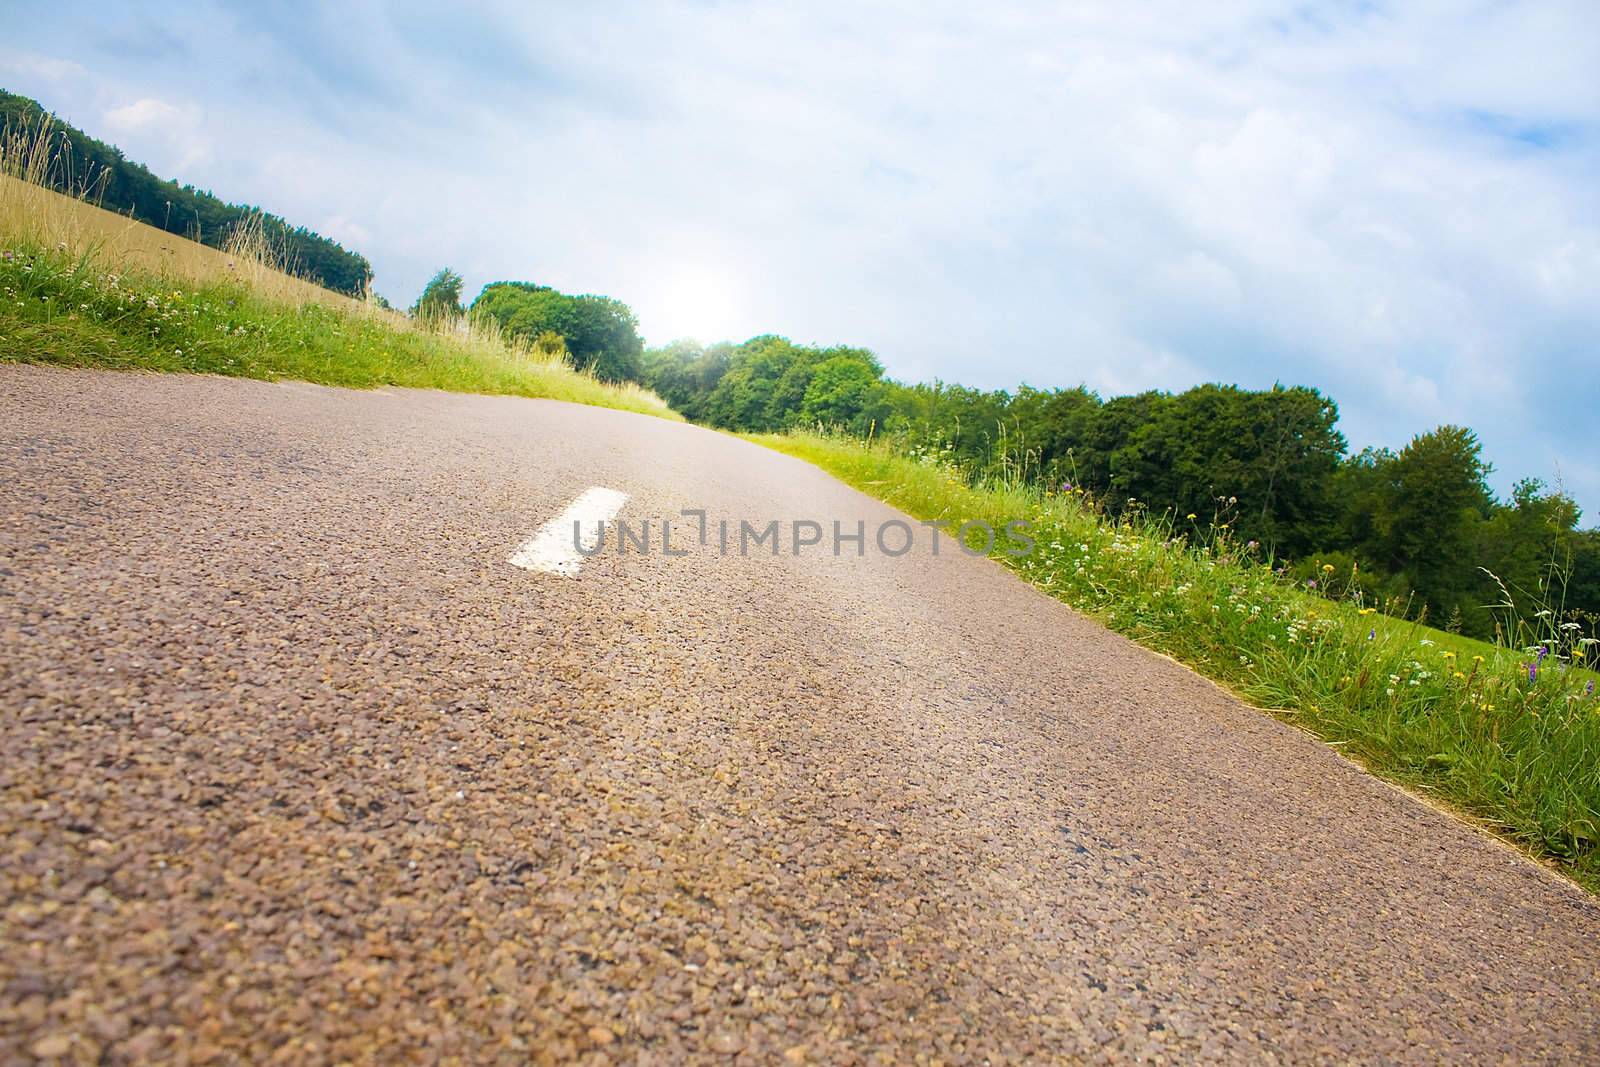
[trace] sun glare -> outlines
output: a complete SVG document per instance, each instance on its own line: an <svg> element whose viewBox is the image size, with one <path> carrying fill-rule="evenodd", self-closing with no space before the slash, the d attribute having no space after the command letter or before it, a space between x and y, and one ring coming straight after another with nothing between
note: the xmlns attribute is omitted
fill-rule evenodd
<svg viewBox="0 0 1600 1067"><path fill-rule="evenodd" d="M723 340L741 340L739 333L740 303L738 286L725 276L712 271L680 270L663 279L659 290L649 301L641 301L640 326L654 344L680 338L693 338L706 343Z"/></svg>

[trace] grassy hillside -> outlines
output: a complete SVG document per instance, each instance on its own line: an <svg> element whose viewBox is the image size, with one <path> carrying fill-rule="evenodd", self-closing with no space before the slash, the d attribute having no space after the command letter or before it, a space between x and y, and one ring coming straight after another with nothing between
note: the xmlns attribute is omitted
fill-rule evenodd
<svg viewBox="0 0 1600 1067"><path fill-rule="evenodd" d="M971 490L957 471L847 439L802 435L752 435L752 440L801 458L922 519L984 520L997 529L1018 517L1032 522L1036 549L1025 558L995 557L1031 583L1123 634L1186 663L1265 709L1330 741L1372 771L1446 802L1600 892L1600 696L1596 693L1595 647L1558 626L1530 619L1527 648L1499 648L1384 616L1355 600L1332 600L1308 593L1261 563L1223 527L1176 529L1170 520L1125 515L1113 522L1080 493L1049 493L1010 484Z"/></svg>
<svg viewBox="0 0 1600 1067"><path fill-rule="evenodd" d="M226 247L241 225L259 229L295 268L295 274L347 295L360 296L372 278L370 263L358 253L345 249L333 240L252 207L227 202L194 187L159 178L140 163L127 159L120 150L85 133L46 111L37 101L0 90L0 141L12 147L11 155L26 154L36 183L57 189L90 193L86 198L120 215L217 248Z"/></svg>
<svg viewBox="0 0 1600 1067"><path fill-rule="evenodd" d="M211 248L135 222L18 177L27 159L1 153L0 184L0 360L162 371L200 372L269 379L285 377L349 387L403 386L550 398L678 418L653 392L633 384L608 384L570 366L563 358L503 339L494 328L427 330L402 315L335 293L278 269L260 229L243 228L226 249Z"/></svg>
<svg viewBox="0 0 1600 1067"><path fill-rule="evenodd" d="M364 302L279 270L259 233L242 235L230 250L218 249L180 237L0 171L0 239L7 247L71 251L75 257L89 256L105 270L195 286L236 280L258 296L289 304L316 303L341 312L364 309Z"/></svg>

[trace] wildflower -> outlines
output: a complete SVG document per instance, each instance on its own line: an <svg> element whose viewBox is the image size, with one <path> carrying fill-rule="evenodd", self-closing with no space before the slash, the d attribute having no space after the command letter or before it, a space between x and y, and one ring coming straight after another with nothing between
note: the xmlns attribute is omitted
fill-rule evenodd
<svg viewBox="0 0 1600 1067"><path fill-rule="evenodd" d="M1596 685L1595 680L1590 680L1585 687L1585 696L1593 695Z"/></svg>
<svg viewBox="0 0 1600 1067"><path fill-rule="evenodd" d="M1369 629L1368 641L1374 640L1375 636L1375 629Z"/></svg>
<svg viewBox="0 0 1600 1067"><path fill-rule="evenodd" d="M1324 564L1321 569L1324 574L1333 574L1336 568L1330 564Z"/></svg>
<svg viewBox="0 0 1600 1067"><path fill-rule="evenodd" d="M1192 521L1196 519L1196 514L1191 512L1187 514L1187 519Z"/></svg>
<svg viewBox="0 0 1600 1067"><path fill-rule="evenodd" d="M1452 677L1456 679L1465 679L1466 675L1460 671L1454 672Z"/></svg>
<svg viewBox="0 0 1600 1067"><path fill-rule="evenodd" d="M1317 583L1315 579L1311 579L1306 582L1307 588L1312 589L1317 589Z"/></svg>
<svg viewBox="0 0 1600 1067"><path fill-rule="evenodd" d="M1523 665L1527 668L1530 683L1536 681L1538 666L1537 662Z"/></svg>
<svg viewBox="0 0 1600 1067"><path fill-rule="evenodd" d="M1375 614L1377 609L1372 607L1360 608L1357 615L1362 616L1366 616Z"/></svg>
<svg viewBox="0 0 1600 1067"><path fill-rule="evenodd" d="M1484 657L1481 655L1474 655L1472 659L1474 663L1480 663L1484 662Z"/></svg>

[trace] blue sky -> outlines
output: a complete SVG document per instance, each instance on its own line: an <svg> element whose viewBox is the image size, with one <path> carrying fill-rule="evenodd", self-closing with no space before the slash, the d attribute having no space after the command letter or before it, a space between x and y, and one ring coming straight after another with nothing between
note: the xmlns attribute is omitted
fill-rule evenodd
<svg viewBox="0 0 1600 1067"><path fill-rule="evenodd" d="M994 387L1087 385L1105 394L1215 382L1312 384L1338 400L1351 446L1397 446L1434 425L1460 422L1480 431L1499 492L1523 476L1561 482L1596 523L1600 505L1600 20L1593 3L1400 3L751 4L483 5L105 4L10 2L0 52L0 86L26 94L155 169L334 236L373 260L379 292L407 303L440 265L460 269L471 289L507 277L614 295L634 306L648 340L742 338L763 332L872 347L893 376Z"/></svg>

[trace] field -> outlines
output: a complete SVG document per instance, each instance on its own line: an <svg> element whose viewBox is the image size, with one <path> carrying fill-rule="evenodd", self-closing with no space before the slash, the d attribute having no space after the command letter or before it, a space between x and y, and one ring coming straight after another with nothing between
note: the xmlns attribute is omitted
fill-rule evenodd
<svg viewBox="0 0 1600 1067"><path fill-rule="evenodd" d="M1017 517L1031 521L1037 548L1025 558L994 557L1033 584L1114 629L1203 673L1257 705L1327 740L1368 769L1457 810L1594 890L1600 890L1600 720L1592 644L1565 639L1557 626L1526 648L1500 648L1387 617L1358 602L1315 595L1281 577L1217 527L1175 529L1170 521L1143 517L1111 522L1086 497L1002 484L972 489L957 471L847 439L800 435L751 435L752 440L813 463L873 496L924 519L983 520L998 529Z"/></svg>
<svg viewBox="0 0 1600 1067"><path fill-rule="evenodd" d="M257 236L246 233L227 250L218 250L165 233L16 177L23 168L12 159L0 159L13 174L0 174L0 361L208 373L258 378L289 378L350 387L402 386L550 398L678 418L656 395L638 385L607 383L569 365L564 358L513 342L480 325L441 330L422 329L401 314L338 294L284 272Z"/></svg>

